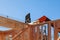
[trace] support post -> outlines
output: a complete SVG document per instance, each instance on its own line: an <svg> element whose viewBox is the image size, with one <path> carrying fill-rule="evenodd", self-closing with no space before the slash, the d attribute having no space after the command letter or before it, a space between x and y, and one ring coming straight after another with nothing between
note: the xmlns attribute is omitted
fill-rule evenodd
<svg viewBox="0 0 60 40"><path fill-rule="evenodd" d="M54 23L54 40L57 40L58 36L58 33L55 22Z"/></svg>
<svg viewBox="0 0 60 40"><path fill-rule="evenodd" d="M48 23L48 40L51 40L51 23Z"/></svg>
<svg viewBox="0 0 60 40"><path fill-rule="evenodd" d="M37 26L37 39L35 40L39 40L39 34L40 30L39 32L39 26Z"/></svg>

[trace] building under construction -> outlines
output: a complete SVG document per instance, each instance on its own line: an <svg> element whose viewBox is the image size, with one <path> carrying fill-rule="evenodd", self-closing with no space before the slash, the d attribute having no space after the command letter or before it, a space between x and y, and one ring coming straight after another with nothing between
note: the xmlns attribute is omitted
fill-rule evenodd
<svg viewBox="0 0 60 40"><path fill-rule="evenodd" d="M59 36L59 33L60 33L60 19L57 20L54 20L53 21L48 18L46 16L43 16L42 17L31 23L23 23L24 22L17 21L9 18L5 18L5 17L0 16L0 26L9 28L9 30L2 30L2 31L0 31L0 40L59 40L59 38L60 36ZM53 33L53 36L52 36L52 33ZM54 29L52 30L52 28ZM52 31L53 31L53 32Z"/></svg>

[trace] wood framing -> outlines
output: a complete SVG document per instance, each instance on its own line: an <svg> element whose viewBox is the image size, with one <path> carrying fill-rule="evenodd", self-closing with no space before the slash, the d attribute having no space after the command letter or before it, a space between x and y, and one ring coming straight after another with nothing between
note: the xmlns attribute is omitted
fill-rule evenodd
<svg viewBox="0 0 60 40"><path fill-rule="evenodd" d="M41 21L41 23L37 23L33 25L28 24L19 21L14 20L0 16L0 26L8 27L8 28L12 28L12 30L8 30L8 31L0 31L0 40L51 40L51 27L53 27L54 28L54 40L57 40L58 39L58 32L60 32L60 19L57 20L54 20L52 21L50 20L50 21L43 20L43 18L46 18L46 17L44 17L42 18L43 21L45 21L45 22L43 22ZM46 29L44 30L44 28L45 26L47 27L47 31L48 33L46 34L43 32L46 31ZM47 26L45 24L47 24ZM40 20L41 20L41 19ZM44 25L45 25L45 26Z"/></svg>

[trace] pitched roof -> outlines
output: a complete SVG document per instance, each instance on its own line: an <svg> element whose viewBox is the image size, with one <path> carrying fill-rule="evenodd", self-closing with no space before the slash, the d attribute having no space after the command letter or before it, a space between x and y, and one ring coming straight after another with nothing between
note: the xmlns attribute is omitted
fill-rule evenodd
<svg viewBox="0 0 60 40"><path fill-rule="evenodd" d="M37 20L39 20L39 22L47 21L51 21L48 17L44 16L43 16Z"/></svg>

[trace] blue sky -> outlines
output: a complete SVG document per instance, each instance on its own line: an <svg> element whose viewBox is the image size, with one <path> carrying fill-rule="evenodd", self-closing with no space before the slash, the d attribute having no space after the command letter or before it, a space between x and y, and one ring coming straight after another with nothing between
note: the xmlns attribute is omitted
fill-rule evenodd
<svg viewBox="0 0 60 40"><path fill-rule="evenodd" d="M20 21L24 21L25 20L25 16L27 13L31 13L31 17L32 21L33 21L39 18L44 15L45 15L49 18L53 20L60 19L60 0L0 0L0 15L7 16L9 16L11 18L16 19Z"/></svg>

